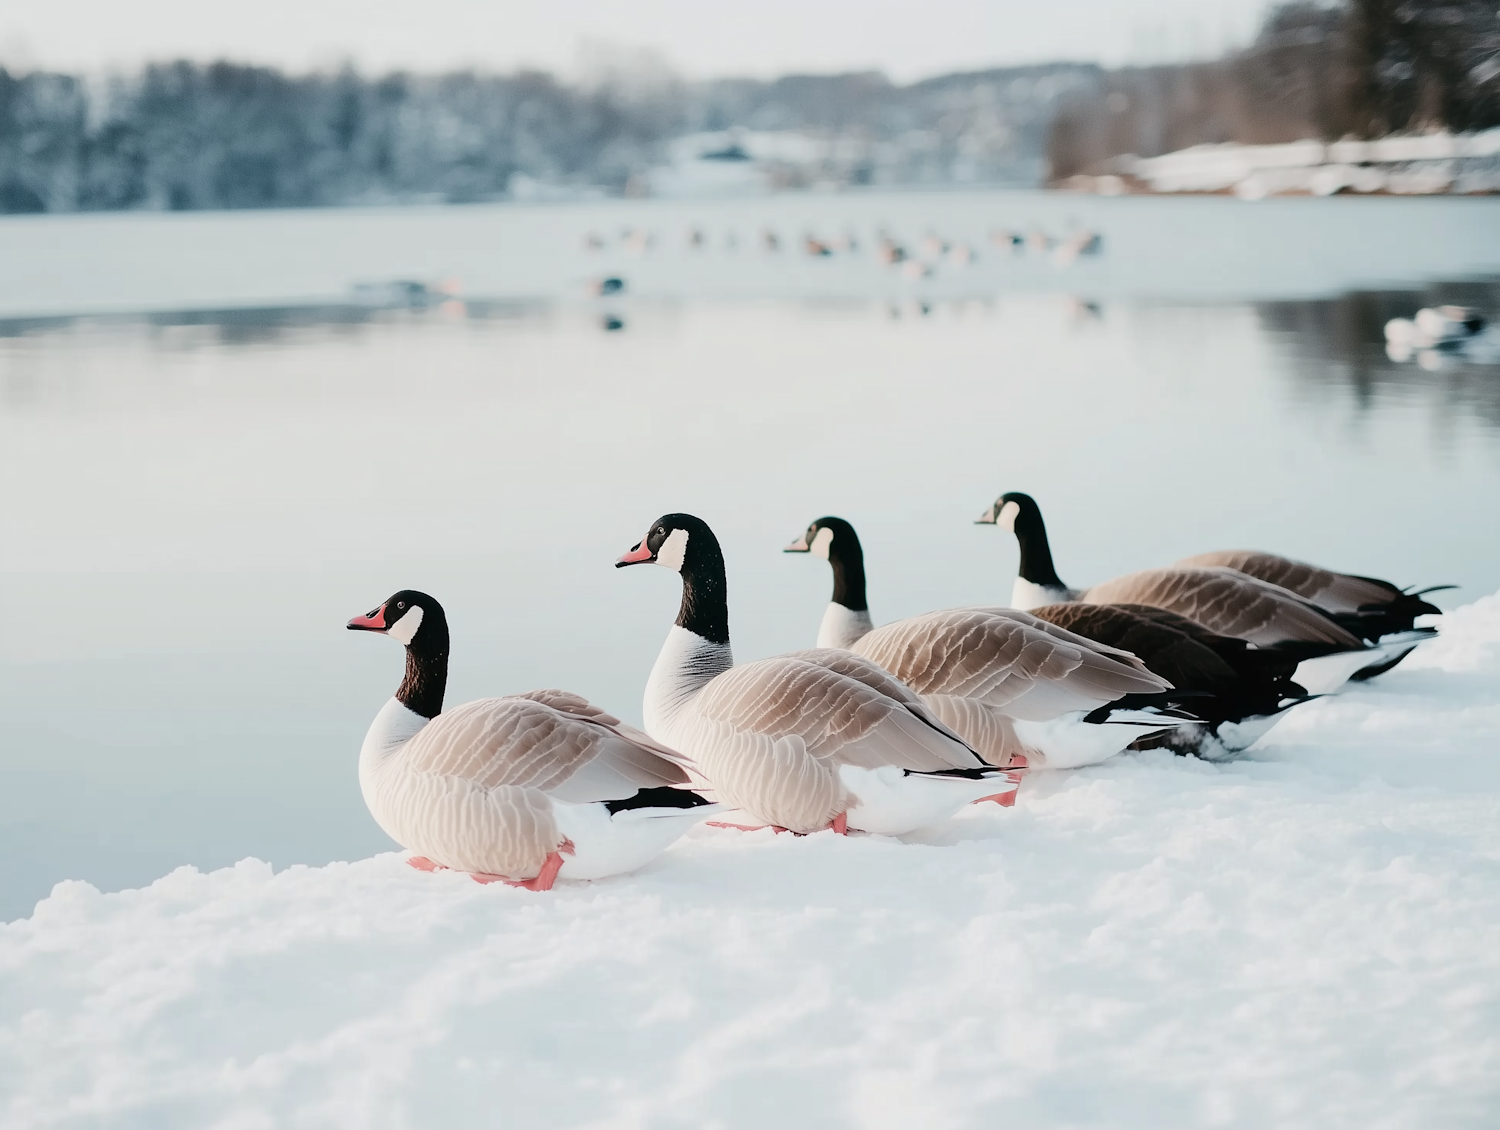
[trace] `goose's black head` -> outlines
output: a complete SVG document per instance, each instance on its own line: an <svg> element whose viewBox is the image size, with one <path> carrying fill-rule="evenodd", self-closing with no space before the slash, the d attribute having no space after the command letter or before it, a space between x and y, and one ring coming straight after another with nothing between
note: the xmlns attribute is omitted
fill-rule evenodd
<svg viewBox="0 0 1500 1130"><path fill-rule="evenodd" d="M1042 518L1039 506L1031 496L1021 492L1005 492L976 520L976 524L994 524L1014 533L1029 532L1042 526Z"/></svg>
<svg viewBox="0 0 1500 1130"><path fill-rule="evenodd" d="M650 562L683 574L695 571L695 567L711 566L715 562L722 564L722 555L716 538L707 523L693 515L672 512L655 521L644 538L615 562L617 568Z"/></svg>
<svg viewBox="0 0 1500 1130"><path fill-rule="evenodd" d="M826 516L814 521L803 535L785 548L784 552L809 553L829 561L834 573L833 602L855 611L868 611L862 548L852 524L840 517Z"/></svg>
<svg viewBox="0 0 1500 1130"><path fill-rule="evenodd" d="M706 522L690 514L673 513L662 516L653 523L644 538L616 561L616 568L645 563L656 564L679 573L683 579L683 601L676 624L714 642L728 643L727 600L724 559L717 538Z"/></svg>
<svg viewBox="0 0 1500 1130"><path fill-rule="evenodd" d="M826 560L852 550L856 554L860 553L860 544L854 529L850 523L840 517L826 516L815 520L810 524L805 534L786 547L784 552L809 552Z"/></svg>
<svg viewBox="0 0 1500 1130"><path fill-rule="evenodd" d="M1019 576L1036 584L1063 586L1055 571L1045 526L1039 506L1030 495L1020 492L1008 492L1003 494L976 520L976 524L994 524L1014 533L1019 543L1020 555Z"/></svg>
<svg viewBox="0 0 1500 1130"><path fill-rule="evenodd" d="M403 590L393 595L369 613L352 618L348 623L347 629L376 632L390 636L403 644L420 652L433 650L433 645L440 643L445 651L448 637L445 615L441 606L433 597L415 590Z"/></svg>
<svg viewBox="0 0 1500 1130"><path fill-rule="evenodd" d="M433 597L415 590L401 590L368 613L351 619L346 626L350 630L377 632L395 638L407 648L406 676L395 696L409 708L426 718L435 717L441 710L445 689L449 647L449 633L443 608Z"/></svg>

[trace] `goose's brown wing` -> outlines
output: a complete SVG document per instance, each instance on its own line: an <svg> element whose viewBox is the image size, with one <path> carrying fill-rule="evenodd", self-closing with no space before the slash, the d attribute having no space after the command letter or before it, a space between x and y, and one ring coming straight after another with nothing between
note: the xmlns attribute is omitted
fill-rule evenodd
<svg viewBox="0 0 1500 1130"><path fill-rule="evenodd" d="M535 789L569 803L628 798L641 788L687 783L686 759L642 735L635 737L617 719L575 695L556 691L539 691L527 695L475 700L438 715L409 742L406 761L413 772L460 778L480 788L507 786Z"/></svg>
<svg viewBox="0 0 1500 1130"><path fill-rule="evenodd" d="M1238 550L1206 553L1178 561L1177 566L1200 567L1228 567L1287 589L1332 612L1356 612L1368 605L1383 605L1401 596L1400 590L1388 582L1336 572L1276 555L1254 551Z"/></svg>
<svg viewBox="0 0 1500 1130"><path fill-rule="evenodd" d="M923 696L941 695L971 698L1021 718L1046 720L1072 710L1092 709L1131 693L1153 693L1169 688L1166 680L1144 669L1132 656L1128 663L1116 657L1115 650L1040 621L1030 625L1001 610L970 608L924 614L873 630L854 645L855 651L881 665Z"/></svg>
<svg viewBox="0 0 1500 1130"><path fill-rule="evenodd" d="M1033 610L1035 615L1107 644L1129 649L1144 659L1150 669L1167 679L1178 689L1220 692L1233 688L1238 678L1235 669L1204 641L1228 641L1195 622L1175 613L1145 605L1099 605L1071 602L1046 606ZM1235 647L1244 648L1243 641L1229 641Z"/></svg>
<svg viewBox="0 0 1500 1130"><path fill-rule="evenodd" d="M1129 574L1089 588L1080 599L1091 604L1147 604L1167 609L1195 621L1217 633L1246 639L1261 648L1292 641L1325 643L1350 650L1362 648L1363 643L1306 600L1288 590L1225 567L1188 568L1167 567Z"/></svg>
<svg viewBox="0 0 1500 1130"><path fill-rule="evenodd" d="M715 678L701 693L693 708L702 720L726 727L731 735L760 735L774 742L790 737L800 739L811 756L823 762L871 768L890 765L919 772L976 766L979 760L955 735L935 721L915 695L869 661L836 649L813 649L737 666Z"/></svg>

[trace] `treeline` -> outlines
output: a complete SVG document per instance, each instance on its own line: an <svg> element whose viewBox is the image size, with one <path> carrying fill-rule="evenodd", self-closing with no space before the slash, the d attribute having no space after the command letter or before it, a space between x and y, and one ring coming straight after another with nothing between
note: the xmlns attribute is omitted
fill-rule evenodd
<svg viewBox="0 0 1500 1130"><path fill-rule="evenodd" d="M790 77L768 82L733 80L690 84L659 77L569 84L543 73L362 76L354 71L296 76L265 67L179 62L148 67L136 75L92 82L62 73L0 74L0 212L242 208L412 201L468 202L504 197L519 173L533 184L624 192L666 156L666 142L687 133L725 129L800 130L850 145L829 147L842 155L814 174L852 183L893 184L1040 180L1048 127L1058 98L1097 76L1096 67L1066 65L1001 69L898 86L878 74Z"/></svg>
<svg viewBox="0 0 1500 1130"><path fill-rule="evenodd" d="M1030 183L1103 169L1118 154L1152 156L1204 142L1270 143L1305 138L1369 137L1435 128L1469 130L1500 124L1500 0L1296 0L1273 10L1253 44L1218 61L1108 71L1082 64L1005 68L896 85L878 73L685 83L661 74L617 73L573 85L543 73L362 76L356 71L295 76L265 67L175 62L100 81L54 73L0 74L0 212L281 207L416 201L468 202L503 198L517 185L623 193L644 186L646 171L666 161L672 138L732 128L799 131L824 140L823 157L787 172L778 182L876 185Z"/></svg>
<svg viewBox="0 0 1500 1130"><path fill-rule="evenodd" d="M1154 156L1202 143L1264 144L1307 139L1367 138L1437 129L1468 131L1500 125L1500 6L1492 0L1347 0L1331 4L1297 0L1272 9L1253 44L1222 59L1203 63L1101 71L1075 89L1059 108L1047 143L1051 179L1105 169L1109 158L1125 154Z"/></svg>

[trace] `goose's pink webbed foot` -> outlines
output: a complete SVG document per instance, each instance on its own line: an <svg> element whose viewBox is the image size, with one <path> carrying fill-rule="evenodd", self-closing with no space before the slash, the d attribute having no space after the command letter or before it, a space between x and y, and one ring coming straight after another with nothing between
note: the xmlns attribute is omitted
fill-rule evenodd
<svg viewBox="0 0 1500 1130"><path fill-rule="evenodd" d="M551 889L564 862L562 856L575 854L576 845L566 836L557 850L547 855L537 876L528 880L513 880L501 875L477 872L467 872L471 879L483 885L496 882L533 891L546 891ZM425 872L451 869L424 856L411 856L407 861L409 866Z"/></svg>
<svg viewBox="0 0 1500 1130"><path fill-rule="evenodd" d="M1014 806L1019 787L1028 765L1025 755L1014 755L1006 768L1006 778L1014 785L1010 789L977 799L976 804L992 802L1004 807Z"/></svg>

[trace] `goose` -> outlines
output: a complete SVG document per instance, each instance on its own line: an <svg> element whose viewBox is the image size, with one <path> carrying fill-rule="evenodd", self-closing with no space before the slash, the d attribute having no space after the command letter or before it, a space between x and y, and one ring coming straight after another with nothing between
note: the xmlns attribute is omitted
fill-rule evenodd
<svg viewBox="0 0 1500 1130"><path fill-rule="evenodd" d="M406 646L405 675L395 694L376 715L361 746L358 777L367 808L383 830L416 857L408 862L426 871L439 867L467 871L482 882L498 880L539 891L550 889L557 878L594 879L633 870L645 864L718 807L688 788L690 761L569 691L549 690L478 700L443 711L450 642L445 610L433 597L414 590L402 590L368 613L350 619L348 629L388 635Z"/></svg>
<svg viewBox="0 0 1500 1130"><path fill-rule="evenodd" d="M1143 711L1139 707L1167 704L1173 684L1126 651L1105 645L1011 608L963 608L925 614L874 628L866 600L862 546L852 525L842 518L830 516L815 520L785 551L811 554L828 560L834 575L834 593L819 630L818 647L847 648L879 664L917 692L935 715L993 764L1071 768L1103 761L1150 733L1184 725L1186 720Z"/></svg>
<svg viewBox="0 0 1500 1130"><path fill-rule="evenodd" d="M730 643L724 558L717 538L702 518L674 512L655 521L640 542L617 560L616 568L652 563L681 575L681 608L648 678L642 707L647 734L689 755L718 798L764 825L800 833L855 830L896 835L941 822L975 800L1013 795L1016 787L1003 770L987 763L927 708L919 697L876 663L846 651L820 647L735 666Z"/></svg>
<svg viewBox="0 0 1500 1130"><path fill-rule="evenodd" d="M1178 690L1199 692L1206 697L1192 699L1192 710L1204 721L1196 727L1182 727L1139 739L1132 748L1168 748L1211 759L1241 752L1265 734L1290 708L1312 698L1292 679L1298 662L1279 651L1252 649L1245 640L1215 634L1198 623L1165 609L1140 604L1092 604L1069 602L1034 608L1031 615L1101 643L1137 654L1148 669L1170 681Z"/></svg>
<svg viewBox="0 0 1500 1130"><path fill-rule="evenodd" d="M1419 643L1436 634L1428 628L1393 635L1373 646L1341 625L1333 615L1285 587L1223 566L1176 566L1145 570L1115 578L1085 590L1072 590L1057 576L1039 506L1028 494L1011 492L1004 494L976 520L980 524L996 524L1015 533L1020 547L1020 562L1012 596L1013 606L1029 610L1049 604L1076 601L1094 604L1141 604L1168 609L1199 623L1216 634L1243 639L1257 648L1278 648L1301 661L1294 680L1311 693L1330 693L1357 674L1373 675L1389 668Z"/></svg>

